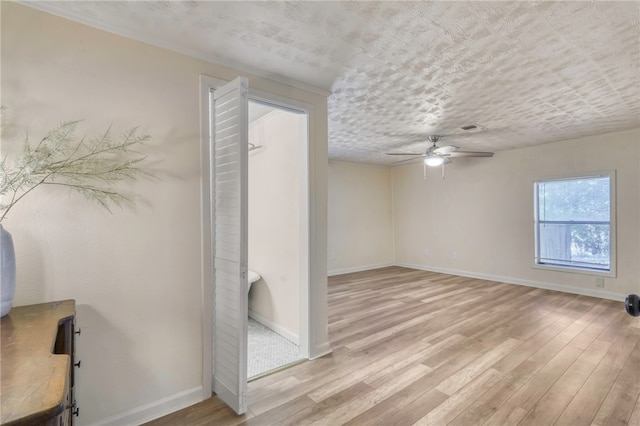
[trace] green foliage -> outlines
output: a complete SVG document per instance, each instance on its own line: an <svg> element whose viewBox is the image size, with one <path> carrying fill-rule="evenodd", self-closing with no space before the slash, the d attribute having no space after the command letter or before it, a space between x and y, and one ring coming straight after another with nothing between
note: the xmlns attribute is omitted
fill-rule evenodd
<svg viewBox="0 0 640 426"><path fill-rule="evenodd" d="M130 196L117 190L116 186L122 182L135 180L150 175L141 165L145 157L137 151L138 147L151 138L147 135L138 135L137 128L132 128L122 133L117 141L112 141L110 128L97 138L76 138L75 134L79 121L69 121L62 123L53 129L34 146L25 138L21 152L12 166L8 164L6 157L0 160L0 222L6 218L8 213L19 201L36 188L42 185L54 185L63 186L80 193L88 199L96 202L111 212L112 205L121 206L132 201Z"/></svg>

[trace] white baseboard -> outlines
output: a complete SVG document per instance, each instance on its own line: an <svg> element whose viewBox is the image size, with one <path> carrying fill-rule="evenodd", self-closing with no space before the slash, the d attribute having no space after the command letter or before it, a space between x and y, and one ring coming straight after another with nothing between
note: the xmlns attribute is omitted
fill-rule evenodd
<svg viewBox="0 0 640 426"><path fill-rule="evenodd" d="M326 341L316 346L313 356L308 359L313 360L314 360L322 357L331 353L333 353L332 352L329 341Z"/></svg>
<svg viewBox="0 0 640 426"><path fill-rule="evenodd" d="M354 267L337 269L330 270L326 273L329 276L339 275L348 273L359 272L376 269L386 267L393 266L397 265L393 262L388 262L386 263L382 263L378 264L368 265Z"/></svg>
<svg viewBox="0 0 640 426"><path fill-rule="evenodd" d="M272 330L286 339L298 345L299 345L299 336L294 334L291 332L267 319L258 314L251 310L249 310L249 317L260 323L266 327Z"/></svg>
<svg viewBox="0 0 640 426"><path fill-rule="evenodd" d="M466 271L405 263L396 263L396 266L441 273L500 282L531 287L589 296L618 301L624 301L625 296L616 293L599 290L585 288L581 288L556 284L496 275L485 274Z"/></svg>
<svg viewBox="0 0 640 426"><path fill-rule="evenodd" d="M202 386L193 388L159 400L115 415L90 424L90 426L106 425L111 426L135 426L161 417L192 405L202 401Z"/></svg>

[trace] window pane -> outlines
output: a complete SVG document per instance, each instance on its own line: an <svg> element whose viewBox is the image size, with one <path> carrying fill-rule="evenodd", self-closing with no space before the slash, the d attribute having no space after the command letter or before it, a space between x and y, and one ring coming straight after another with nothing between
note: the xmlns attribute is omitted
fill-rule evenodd
<svg viewBox="0 0 640 426"><path fill-rule="evenodd" d="M610 270L610 226L606 224L548 224L540 223L539 228L539 258L538 263L579 267L601 270Z"/></svg>
<svg viewBox="0 0 640 426"><path fill-rule="evenodd" d="M609 177L597 177L566 180L547 181L538 183L538 220L569 221L610 221L610 190Z"/></svg>

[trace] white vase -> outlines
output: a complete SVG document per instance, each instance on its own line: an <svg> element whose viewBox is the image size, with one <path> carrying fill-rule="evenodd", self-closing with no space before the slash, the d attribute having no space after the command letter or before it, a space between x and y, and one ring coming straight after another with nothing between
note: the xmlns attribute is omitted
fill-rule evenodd
<svg viewBox="0 0 640 426"><path fill-rule="evenodd" d="M3 228L2 224L0 224L0 297L1 301L0 310L0 317L7 315L11 309L13 304L15 294L16 274L15 252L11 234Z"/></svg>

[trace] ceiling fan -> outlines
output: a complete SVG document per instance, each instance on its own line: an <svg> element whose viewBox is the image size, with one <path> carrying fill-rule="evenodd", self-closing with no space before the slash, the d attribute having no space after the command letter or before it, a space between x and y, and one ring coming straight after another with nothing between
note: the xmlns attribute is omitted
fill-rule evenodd
<svg viewBox="0 0 640 426"><path fill-rule="evenodd" d="M493 152L477 151L465 151L454 145L442 145L438 147L436 143L440 140L441 136L437 135L431 135L426 139L433 144L428 148L424 154L418 153L387 153L387 155L404 155L416 157L421 156L425 157L424 161L425 167L425 178L426 176L426 166L443 166L443 179L444 177L444 164L448 164L452 161L451 158L470 157L491 157L495 154Z"/></svg>

